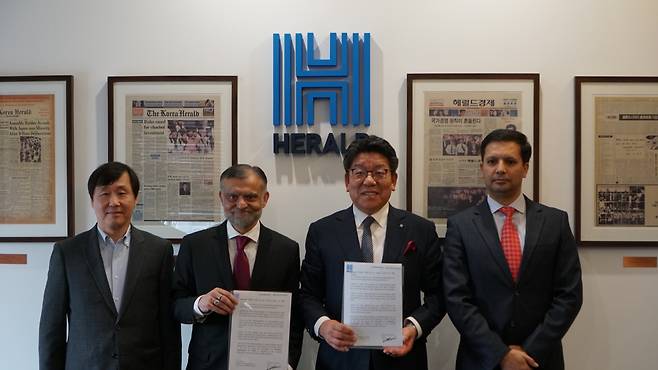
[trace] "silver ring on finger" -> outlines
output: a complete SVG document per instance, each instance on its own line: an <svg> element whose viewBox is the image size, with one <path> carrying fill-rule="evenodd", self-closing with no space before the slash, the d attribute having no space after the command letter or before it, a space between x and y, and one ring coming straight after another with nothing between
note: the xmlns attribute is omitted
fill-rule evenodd
<svg viewBox="0 0 658 370"><path fill-rule="evenodd" d="M213 305L217 306L220 302L220 300L216 299L213 300Z"/></svg>

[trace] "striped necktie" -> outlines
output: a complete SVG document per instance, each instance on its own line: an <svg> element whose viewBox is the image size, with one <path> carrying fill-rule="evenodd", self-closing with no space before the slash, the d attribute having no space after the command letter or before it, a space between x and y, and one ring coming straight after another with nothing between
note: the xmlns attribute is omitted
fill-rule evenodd
<svg viewBox="0 0 658 370"><path fill-rule="evenodd" d="M363 233L361 242L361 246L363 257L364 262L373 263L373 246L372 235L370 227L375 220L372 216L368 216L362 223L363 229Z"/></svg>

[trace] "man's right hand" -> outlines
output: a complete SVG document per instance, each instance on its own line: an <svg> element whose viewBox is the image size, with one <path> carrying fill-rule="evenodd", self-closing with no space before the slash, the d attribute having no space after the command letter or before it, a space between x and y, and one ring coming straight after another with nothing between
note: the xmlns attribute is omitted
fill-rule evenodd
<svg viewBox="0 0 658 370"><path fill-rule="evenodd" d="M227 315L231 314L240 301L230 292L220 288L214 288L214 289L200 297L198 304L199 309L204 313L214 312L221 315Z"/></svg>
<svg viewBox="0 0 658 370"><path fill-rule="evenodd" d="M504 357L501 361L500 365L502 370L529 370L532 368L536 368L540 365L519 346L512 345L508 347L511 349Z"/></svg>
<svg viewBox="0 0 658 370"><path fill-rule="evenodd" d="M320 336L332 347L337 350L343 352L347 352L355 343L357 338L355 333L350 327L335 320L328 320L320 325L319 332Z"/></svg>

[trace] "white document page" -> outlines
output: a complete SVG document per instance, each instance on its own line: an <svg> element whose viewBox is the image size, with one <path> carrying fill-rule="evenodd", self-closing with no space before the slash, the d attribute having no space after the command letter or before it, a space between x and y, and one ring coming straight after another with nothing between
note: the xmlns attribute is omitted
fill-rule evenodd
<svg viewBox="0 0 658 370"><path fill-rule="evenodd" d="M345 262L344 267L343 310L343 323L353 328L357 336L355 347L364 348L382 348L386 346L401 346L403 342L402 331L402 273L403 269L402 264Z"/></svg>

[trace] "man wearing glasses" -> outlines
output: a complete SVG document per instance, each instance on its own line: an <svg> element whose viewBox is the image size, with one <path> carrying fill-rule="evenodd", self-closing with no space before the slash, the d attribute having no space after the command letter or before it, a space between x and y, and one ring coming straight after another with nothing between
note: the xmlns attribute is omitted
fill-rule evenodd
<svg viewBox="0 0 658 370"><path fill-rule="evenodd" d="M388 201L396 186L398 158L392 146L384 139L371 135L351 143L344 156L345 185L352 201L352 206L312 223L307 233L305 258L302 264L301 292L305 323L310 335L321 343L315 365L317 370L427 369L426 338L445 314L441 290L440 247L434 224L414 214L392 207ZM387 347L381 350L354 349L355 333L350 327L341 323L341 314L343 291L343 265L345 261L381 263L402 263L404 267L403 297L404 341L401 347ZM424 302L421 302L421 290L424 294Z"/></svg>

